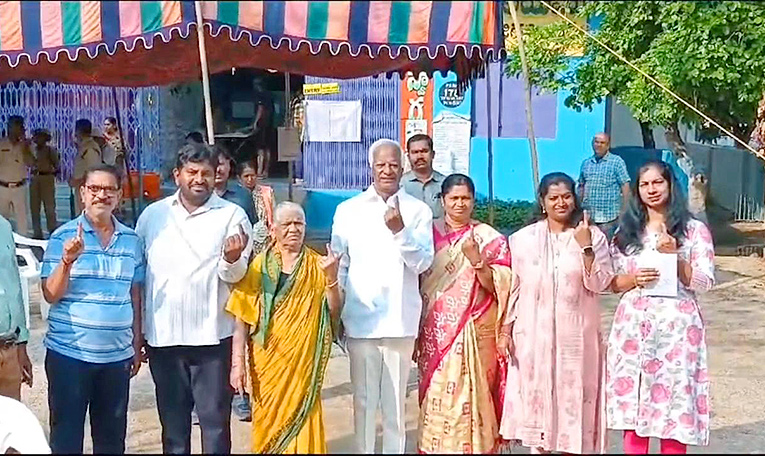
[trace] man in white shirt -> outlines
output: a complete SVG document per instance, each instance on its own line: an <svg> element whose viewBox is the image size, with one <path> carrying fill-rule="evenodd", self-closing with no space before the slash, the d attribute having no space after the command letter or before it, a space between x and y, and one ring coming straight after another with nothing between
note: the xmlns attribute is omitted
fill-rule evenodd
<svg viewBox="0 0 765 456"><path fill-rule="evenodd" d="M50 454L51 450L41 425L36 416L23 403L8 397L0 396L0 454Z"/></svg>
<svg viewBox="0 0 765 456"><path fill-rule="evenodd" d="M191 144L183 147L179 152L174 175L179 192L147 207L138 220L136 230L145 242L147 267L144 328L150 369L155 383L158 410L162 427L163 453L190 453L191 411L195 404L201 427L203 453L231 453L230 416L233 393L229 381L234 320L225 310L231 284L238 282L245 275L251 248L251 226L246 214L240 207L215 195L213 190L217 161L209 148L202 144Z"/></svg>
<svg viewBox="0 0 765 456"><path fill-rule="evenodd" d="M339 282L344 292L342 319L346 334L351 367L351 380L354 391L354 415L355 443L359 453L374 453L377 409L381 404L383 419L382 453L403 453L405 449L405 401L407 384L422 305L419 289L419 275L430 267L434 254L431 210L426 204L405 192L400 186L402 171L402 153L400 145L392 140L380 139L370 147L369 160L373 175L373 184L363 193L339 204L334 217L331 248L340 258Z"/></svg>

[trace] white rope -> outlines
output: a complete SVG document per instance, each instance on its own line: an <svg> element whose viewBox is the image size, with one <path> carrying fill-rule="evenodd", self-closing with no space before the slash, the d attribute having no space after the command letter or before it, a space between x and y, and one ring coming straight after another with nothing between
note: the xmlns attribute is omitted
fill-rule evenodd
<svg viewBox="0 0 765 456"><path fill-rule="evenodd" d="M625 63L690 109L716 127L751 152L760 159L765 160L765 156L750 145L725 128L713 119L682 98L653 77L632 63L595 36L577 24L545 1L541 0L541 3L551 11L600 45L620 60Z"/></svg>

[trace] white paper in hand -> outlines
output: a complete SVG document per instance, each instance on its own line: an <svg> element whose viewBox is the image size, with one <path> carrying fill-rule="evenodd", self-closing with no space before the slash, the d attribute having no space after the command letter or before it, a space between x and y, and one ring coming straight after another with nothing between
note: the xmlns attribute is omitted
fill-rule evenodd
<svg viewBox="0 0 765 456"><path fill-rule="evenodd" d="M643 268L652 268L658 270L660 276L658 280L643 287L642 296L671 297L677 297L678 293L677 258L677 254L665 254L652 249L642 251L638 258L638 267Z"/></svg>

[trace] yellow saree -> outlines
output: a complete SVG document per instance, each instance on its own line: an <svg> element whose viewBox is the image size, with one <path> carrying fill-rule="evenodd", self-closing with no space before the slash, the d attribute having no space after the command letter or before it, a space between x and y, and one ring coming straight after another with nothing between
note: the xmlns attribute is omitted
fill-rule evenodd
<svg viewBox="0 0 765 456"><path fill-rule="evenodd" d="M252 449L254 453L327 453L322 416L320 392L330 353L332 339L329 310L325 297L325 277L319 265L320 255L308 248L304 248L292 274L285 281L282 287L277 290L281 268L281 260L276 249L271 247L254 258L245 277L235 286L226 309L251 327L251 336L248 343L250 356L249 363L252 394Z"/></svg>

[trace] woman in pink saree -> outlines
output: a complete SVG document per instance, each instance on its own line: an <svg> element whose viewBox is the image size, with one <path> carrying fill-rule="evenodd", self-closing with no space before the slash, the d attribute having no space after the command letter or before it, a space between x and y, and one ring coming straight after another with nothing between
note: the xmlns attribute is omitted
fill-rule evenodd
<svg viewBox="0 0 765 456"><path fill-rule="evenodd" d="M475 198L474 184L468 176L453 173L442 183L442 200L445 211L445 218L434 221L435 256L433 266L421 277L421 291L423 299L423 315L415 356L419 369L420 420L418 442L420 454L453 453L478 454L495 452L499 443L499 420L502 404L502 382L505 377L504 364L500 363L496 342L510 290L510 256L506 238L489 226L471 219Z"/></svg>
<svg viewBox="0 0 765 456"><path fill-rule="evenodd" d="M531 448L532 455L558 452L578 454L601 453L605 451L604 355L600 331L600 314L598 294L608 289L613 275L606 236L595 226L590 226L574 192L574 181L563 172L545 175L540 184L538 196L543 219L520 230L511 236L510 245L513 256L513 275L509 311L503 327L500 348L510 356L501 432L503 437Z"/></svg>

